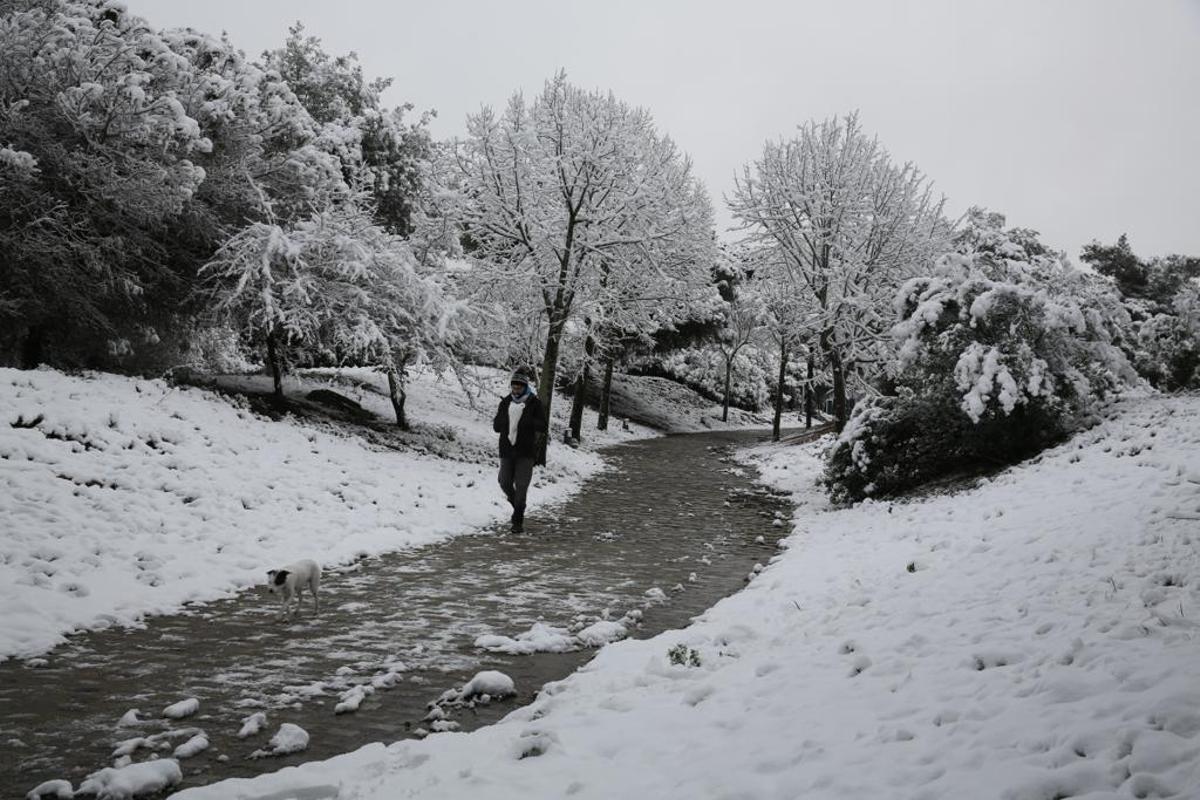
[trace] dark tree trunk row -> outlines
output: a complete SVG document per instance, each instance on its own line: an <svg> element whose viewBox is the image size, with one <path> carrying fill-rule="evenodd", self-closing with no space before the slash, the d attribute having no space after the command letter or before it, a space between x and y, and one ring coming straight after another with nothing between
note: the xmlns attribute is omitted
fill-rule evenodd
<svg viewBox="0 0 1200 800"><path fill-rule="evenodd" d="M776 391L772 431L773 441L779 441L781 434L781 422L786 375L787 357L788 359L786 339L781 336L780 351L780 361Z"/></svg>
<svg viewBox="0 0 1200 800"><path fill-rule="evenodd" d="M406 414L406 403L407 395L398 369L392 368L387 371L389 390L389 397L394 410L397 426L404 431L411 430Z"/></svg>
<svg viewBox="0 0 1200 800"><path fill-rule="evenodd" d="M599 406L599 412L597 424L597 429L601 431L607 430L610 416L611 392L615 358L614 356L610 356L606 362L601 396Z"/></svg>
<svg viewBox="0 0 1200 800"><path fill-rule="evenodd" d="M805 425L806 429L811 429L813 421L815 406L814 391L813 386L815 369L814 358L810 351L807 360L807 381L805 391Z"/></svg>
<svg viewBox="0 0 1200 800"><path fill-rule="evenodd" d="M282 362L280 348L277 339L278 335L276 330L272 329L267 336L267 348L268 362L273 378L273 400L277 406L283 407L285 403L282 380Z"/></svg>
<svg viewBox="0 0 1200 800"><path fill-rule="evenodd" d="M570 417L569 426L572 437L577 440L581 440L581 431L583 415L589 389L591 361L595 351L595 339L589 334L585 341L585 356L581 371L576 381L575 390Z"/></svg>

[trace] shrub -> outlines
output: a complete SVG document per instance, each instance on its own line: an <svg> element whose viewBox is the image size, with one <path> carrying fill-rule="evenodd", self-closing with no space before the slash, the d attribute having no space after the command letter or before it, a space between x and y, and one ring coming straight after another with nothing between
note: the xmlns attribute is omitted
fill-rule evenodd
<svg viewBox="0 0 1200 800"><path fill-rule="evenodd" d="M974 230L963 250L941 258L932 276L911 279L899 290L895 305L899 320L893 329L895 352L888 371L894 394L860 403L830 453L825 480L835 501L846 502L888 495L955 472L1005 464L1030 456L1090 421L1098 401L1136 379L1119 345L1127 337L1128 317L1115 297L1094 279L1073 269L1045 251L1027 230L998 241L994 230L982 237ZM995 223L994 217L973 222Z"/></svg>
<svg viewBox="0 0 1200 800"><path fill-rule="evenodd" d="M680 643L674 646L668 650L668 659L671 664L679 666L699 667L702 664L699 652Z"/></svg>
<svg viewBox="0 0 1200 800"><path fill-rule="evenodd" d="M1173 299L1171 313L1157 313L1142 322L1138 332L1135 367L1156 388L1171 391L1200 388L1200 291L1192 285L1181 290Z"/></svg>

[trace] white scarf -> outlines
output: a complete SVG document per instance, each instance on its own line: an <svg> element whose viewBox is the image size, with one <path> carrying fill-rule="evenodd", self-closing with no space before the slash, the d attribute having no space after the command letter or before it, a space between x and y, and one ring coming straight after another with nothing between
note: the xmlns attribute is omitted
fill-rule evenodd
<svg viewBox="0 0 1200 800"><path fill-rule="evenodd" d="M508 436L510 443L514 446L516 445L518 428L519 423L525 408L525 402L514 402L510 403L508 410L509 431Z"/></svg>

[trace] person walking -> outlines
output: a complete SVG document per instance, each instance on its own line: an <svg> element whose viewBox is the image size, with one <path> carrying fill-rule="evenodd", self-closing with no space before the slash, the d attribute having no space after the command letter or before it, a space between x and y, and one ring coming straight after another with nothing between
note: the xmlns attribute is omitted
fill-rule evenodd
<svg viewBox="0 0 1200 800"><path fill-rule="evenodd" d="M513 508L512 519L512 533L523 533L527 492L532 476L538 435L546 430L546 419L544 407L534 391L529 373L519 369L511 377L511 392L501 400L494 421L494 430L499 436L500 465L498 479L500 486Z"/></svg>

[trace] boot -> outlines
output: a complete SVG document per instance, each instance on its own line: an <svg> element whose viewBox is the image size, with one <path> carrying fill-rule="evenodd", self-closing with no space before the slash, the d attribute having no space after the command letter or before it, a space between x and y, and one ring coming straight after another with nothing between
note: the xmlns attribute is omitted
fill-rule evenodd
<svg viewBox="0 0 1200 800"><path fill-rule="evenodd" d="M524 528L523 524L524 518L524 507L515 507L512 516L512 523L511 532L515 534L519 534L524 532Z"/></svg>

